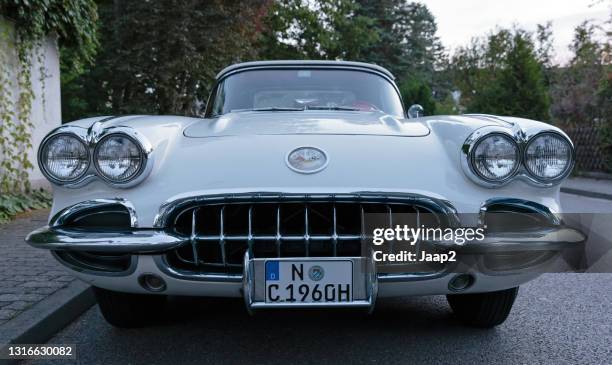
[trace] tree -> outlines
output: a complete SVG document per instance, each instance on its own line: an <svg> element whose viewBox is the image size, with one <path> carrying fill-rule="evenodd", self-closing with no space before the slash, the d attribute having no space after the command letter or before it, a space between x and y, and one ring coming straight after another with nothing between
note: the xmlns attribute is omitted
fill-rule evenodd
<svg viewBox="0 0 612 365"><path fill-rule="evenodd" d="M485 39L475 39L469 47L459 49L453 60L453 65L456 77L457 84L465 97L465 104L469 112L487 113L519 116L542 120L549 120L549 99L544 79L542 63L538 61L533 41L530 33L517 29L512 30L503 29L491 34Z"/></svg>
<svg viewBox="0 0 612 365"><path fill-rule="evenodd" d="M401 28L399 27L401 14L398 12L404 0L357 0L359 7L357 13L363 16L369 17L373 20L369 26L369 32L373 33L377 35L377 40L364 47L360 60L377 64L386 68L392 72L396 76L403 75L407 68L408 60L404 58L404 51L402 43L404 36Z"/></svg>
<svg viewBox="0 0 612 365"><path fill-rule="evenodd" d="M612 36L612 31L602 32L602 28L590 22L586 21L576 27L573 40L570 49L574 55L566 67L558 69L554 76L551 88L551 94L553 99L552 112L556 123L573 126L579 125L596 127L600 145L608 171L612 171L612 63L610 40ZM612 20L612 16L606 24L608 30Z"/></svg>
<svg viewBox="0 0 612 365"><path fill-rule="evenodd" d="M407 110L412 104L418 104L422 106L426 115L432 115L436 113L436 103L432 95L431 89L427 84L416 78L404 80L399 86L400 91L404 104Z"/></svg>
<svg viewBox="0 0 612 365"><path fill-rule="evenodd" d="M305 59L338 59L369 62L380 65L390 70L398 79L400 83L406 80L430 84L440 80L435 78L436 63L443 58L443 48L436 34L437 28L434 17L425 5L404 0L276 0L273 4L265 21L266 27L260 39L260 57L266 59L290 58Z"/></svg>
<svg viewBox="0 0 612 365"><path fill-rule="evenodd" d="M538 24L536 32L535 41L536 46L535 51L536 57L541 66L544 79L544 83L548 89L551 83L554 70L554 65L553 61L554 53L554 46L552 28L552 22L549 21L545 24Z"/></svg>
<svg viewBox="0 0 612 365"><path fill-rule="evenodd" d="M193 0L164 0L143 2L138 0L100 0L99 5L101 50L94 65L68 83L63 98L68 104L64 116L67 120L85 116L71 113L73 107L78 107L79 113L94 114L158 113L163 114L198 114L206 100L215 74L226 65L242 60L255 58L253 43L262 25L261 20L269 5L269 1L253 0L248 7L236 2L224 0L211 0L204 2Z"/></svg>
<svg viewBox="0 0 612 365"><path fill-rule="evenodd" d="M590 123L597 117L601 108L598 90L610 72L606 72L605 59L605 46L596 41L595 36L597 29L595 25L589 22L584 22L575 29L574 38L570 47L574 55L566 67L558 70L551 92L553 100L552 113L556 120L564 124L573 123ZM609 71L609 59L608 66Z"/></svg>
<svg viewBox="0 0 612 365"><path fill-rule="evenodd" d="M352 0L278 0L273 2L270 10L264 21L265 26L258 45L260 59L323 59L334 60L338 59L355 60L360 59L365 48L369 44L377 39L377 34L369 31L373 19L358 13L359 6Z"/></svg>
<svg viewBox="0 0 612 365"><path fill-rule="evenodd" d="M436 35L437 27L434 16L424 4L402 0L356 0L359 5L358 13L372 18L371 32L378 34L377 40L368 45L363 51L360 60L375 63L387 68L400 80L417 78L423 82L431 84L434 80L434 71L437 61L442 59L444 50L439 39Z"/></svg>

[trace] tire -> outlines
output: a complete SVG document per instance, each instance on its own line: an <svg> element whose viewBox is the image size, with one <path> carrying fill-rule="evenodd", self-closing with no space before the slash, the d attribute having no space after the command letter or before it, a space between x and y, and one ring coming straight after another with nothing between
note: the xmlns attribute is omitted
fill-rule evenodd
<svg viewBox="0 0 612 365"><path fill-rule="evenodd" d="M103 316L108 323L119 328L130 328L141 327L151 323L151 319L158 317L161 311L163 311L166 301L166 296L160 295L147 295L118 292L94 287L94 293Z"/></svg>
<svg viewBox="0 0 612 365"><path fill-rule="evenodd" d="M510 312L518 292L518 287L494 292L470 294L453 294L447 295L447 300L455 315L463 322L474 327L489 328L499 325L506 320Z"/></svg>

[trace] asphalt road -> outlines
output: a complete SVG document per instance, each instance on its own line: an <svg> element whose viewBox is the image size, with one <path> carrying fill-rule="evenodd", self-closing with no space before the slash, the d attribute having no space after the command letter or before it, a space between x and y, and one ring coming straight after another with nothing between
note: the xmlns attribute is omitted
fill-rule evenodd
<svg viewBox="0 0 612 365"><path fill-rule="evenodd" d="M188 298L173 299L169 307L152 326L142 329L122 330L114 329L103 320L96 305L49 341L55 344L77 344L78 364L134 364L309 363L441 363L576 364L612 364L612 274L566 274L546 274L522 287L509 319L496 329L486 330L465 327L455 320L443 296L430 297L379 299L375 313L371 317L359 312L331 311L293 312L285 311L260 313L253 317L247 316L241 300L220 300ZM612 202L563 194L564 209L574 211L612 212ZM69 361L57 361L63 365Z"/></svg>

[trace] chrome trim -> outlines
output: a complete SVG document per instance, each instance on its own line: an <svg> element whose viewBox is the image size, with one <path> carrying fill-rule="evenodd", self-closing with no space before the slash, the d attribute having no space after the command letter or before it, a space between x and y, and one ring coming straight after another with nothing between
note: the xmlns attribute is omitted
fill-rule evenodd
<svg viewBox="0 0 612 365"><path fill-rule="evenodd" d="M51 218L49 222L49 226L56 227L64 225L68 219L84 211L97 208L100 209L106 206L115 205L121 205L126 208L130 216L130 226L134 228L138 227L138 221L136 211L132 203L122 198L116 198L112 199L98 199L81 202L65 208L60 211Z"/></svg>
<svg viewBox="0 0 612 365"><path fill-rule="evenodd" d="M91 150L87 136L87 130L81 127L68 125L57 128L50 133L43 139L37 152L38 165L45 178L55 185L71 188L81 187L87 183L94 177L92 174L92 167ZM42 153L48 142L55 137L61 135L68 135L77 138L80 143L82 143L86 150L88 155L88 165L86 170L79 176L75 179L67 181L62 181L55 178L48 172L43 159Z"/></svg>
<svg viewBox="0 0 612 365"><path fill-rule="evenodd" d="M242 287L242 294L244 299L246 311L250 315L254 315L253 306L252 308L254 302L253 295L252 279L254 276L254 271L253 266L250 259L248 249L245 253L243 261Z"/></svg>
<svg viewBox="0 0 612 365"><path fill-rule="evenodd" d="M156 255L154 258L155 264L160 271L169 276L177 279L193 281L218 282L229 282L238 283L242 282L242 274L219 274L207 273L207 274L188 271L177 270L173 268L168 264L164 255Z"/></svg>
<svg viewBox="0 0 612 365"><path fill-rule="evenodd" d="M515 180L522 180L532 185L540 187L551 187L559 183L572 171L575 161L575 151L574 146L571 140L567 135L560 131L552 129L548 129L542 130L538 128L532 128L524 130L520 128L516 123L510 127L496 126L486 126L479 128L470 134L462 145L461 152L461 165L465 175L478 185L488 188L495 188L504 186ZM557 178L545 181L532 175L525 166L524 152L529 143L540 134L555 134L566 140L569 144L571 148L571 160L565 173ZM473 165L473 155L475 148L481 140L492 134L501 134L507 136L516 143L519 153L519 162L516 168L512 174L503 180L497 181L483 179L476 171Z"/></svg>
<svg viewBox="0 0 612 365"><path fill-rule="evenodd" d="M333 194L307 194L272 192L259 192L231 194L200 195L171 199L163 203L154 219L153 228L165 228L171 225L170 218L179 215L181 211L185 210L197 205L206 205L230 203L242 203L263 201L294 202L366 202L379 203L400 202L404 204L421 205L437 209L437 213L446 217L450 226L458 226L460 222L457 211L449 201L430 197L424 195L407 193L385 193L364 191L360 192ZM270 239L275 240L278 236L270 236Z"/></svg>
<svg viewBox="0 0 612 365"><path fill-rule="evenodd" d="M337 254L337 243L344 241L362 241L371 237L363 233L365 222L362 208L361 221L362 230L361 234L341 234L337 232L335 212L336 203L346 202L360 204L386 204L389 211L392 204L410 205L416 208L418 212L428 212L447 219L444 223L457 228L460 224L455 208L447 201L414 194L391 193L387 194L363 192L348 194L293 194L271 193L253 193L222 195L198 196L168 201L160 209L160 213L156 216L154 227L161 229L170 229L175 226L177 218L183 214L191 214L191 231L187 237L192 247L192 251L197 253L197 244L206 241L219 243L221 260L210 262L202 262L195 253L193 258L186 259L177 255L178 259L186 263L197 265L203 264L225 268L242 268L241 263L231 263L226 260L225 243L232 241L246 241L248 245L248 251L251 255L253 243L257 241L276 241L276 257L280 257L281 241L301 241L305 243L306 253L304 257L309 257L308 247L311 242L320 241L331 241L334 258ZM332 203L332 234L311 234L308 229L309 211L305 206L304 220L305 234L283 235L280 231L280 207L276 207L276 234L253 234L251 225L252 215L252 207L249 211L248 227L244 233L229 235L224 232L224 207L219 210L219 234L198 234L194 230L194 212L200 206L205 206L232 204L257 204L258 202L267 203L282 203L293 202L306 204L319 202ZM217 280L221 277L228 276L232 280L240 276L230 273L201 273L196 270L192 271L173 268L168 268L172 275L187 279L192 277L196 280ZM165 257L163 260L157 260L158 265L171 266Z"/></svg>
<svg viewBox="0 0 612 365"><path fill-rule="evenodd" d="M457 251L457 253L485 253L504 252L527 251L557 251L570 248L573 246L584 243L588 239L586 235L575 229L562 226L545 228L532 231L515 233L511 232L497 233L486 234L484 240L478 241L473 241L468 244L460 245L450 242L438 241L429 243L446 247Z"/></svg>
<svg viewBox="0 0 612 365"><path fill-rule="evenodd" d="M328 67L333 68L356 68L362 70L371 70L383 74L390 79L394 79L393 74L385 68L375 64L369 63L348 61L310 60L273 60L271 61L255 61L238 63L226 67L217 74L215 78L219 79L230 73L240 70L247 69L268 68L291 67L295 68L314 67L324 68Z"/></svg>
<svg viewBox="0 0 612 365"><path fill-rule="evenodd" d="M550 224L555 225L562 225L564 221L547 207L541 204L532 201L515 198L493 198L485 201L480 207L479 212L478 223L480 227L484 226L486 215L490 206L495 205L503 205L531 211L535 214L539 214L547 218Z"/></svg>
<svg viewBox="0 0 612 365"><path fill-rule="evenodd" d="M164 255L155 255L154 260L157 267L160 271L169 276L177 279L191 281L216 282L239 283L243 283L243 274L217 274L207 273L207 274L188 271L177 270L169 266ZM433 273L377 273L377 282L391 282L414 281L419 281L433 279L442 277L448 274L452 270L446 270ZM314 257L311 259L318 259L321 257ZM333 258L338 259L338 257Z"/></svg>
<svg viewBox="0 0 612 365"><path fill-rule="evenodd" d="M189 243L188 239L160 230L149 229L129 230L101 230L97 231L78 229L70 229L59 227L42 227L30 233L26 238L26 242L33 247L55 250L124 253L156 253L176 248Z"/></svg>
<svg viewBox="0 0 612 365"><path fill-rule="evenodd" d="M104 129L104 122L117 117L110 117L95 122L88 128L71 125L60 126L49 133L43 140L37 152L39 166L44 175L52 184L68 188L78 188L87 184L96 179L102 180L112 187L119 188L130 188L142 182L149 174L154 164L154 149L152 145L146 137L133 128L125 126L111 126ZM135 141L141 149L143 159L142 166L138 175L126 182L118 183L110 181L98 172L96 167L95 158L96 147L99 141L112 134L122 134ZM68 134L77 137L86 147L88 151L89 165L87 170L77 180L66 182L62 182L55 179L46 172L42 159L42 151L46 143L52 138L61 134Z"/></svg>

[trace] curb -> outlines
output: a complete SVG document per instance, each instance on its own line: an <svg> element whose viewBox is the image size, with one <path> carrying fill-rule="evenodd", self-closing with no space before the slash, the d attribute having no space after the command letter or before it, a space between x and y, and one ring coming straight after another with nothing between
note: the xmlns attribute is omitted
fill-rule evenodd
<svg viewBox="0 0 612 365"><path fill-rule="evenodd" d="M608 200L612 200L612 194L608 194L604 193L589 191L577 189L565 187L561 187L561 192L571 194L584 196L588 197Z"/></svg>
<svg viewBox="0 0 612 365"><path fill-rule="evenodd" d="M76 279L75 281L34 305L4 324L0 328L0 344L42 344L88 309L95 304L94 294L90 286ZM0 360L0 364L8 364L15 363L20 360Z"/></svg>

